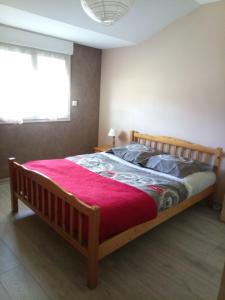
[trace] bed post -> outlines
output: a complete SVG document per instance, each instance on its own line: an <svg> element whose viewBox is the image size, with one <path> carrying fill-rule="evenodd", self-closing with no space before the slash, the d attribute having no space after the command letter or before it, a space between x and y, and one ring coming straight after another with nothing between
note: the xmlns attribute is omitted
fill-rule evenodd
<svg viewBox="0 0 225 300"><path fill-rule="evenodd" d="M130 142L133 142L135 140L134 135L136 131L132 130L130 132Z"/></svg>
<svg viewBox="0 0 225 300"><path fill-rule="evenodd" d="M97 206L93 206L93 213L90 215L89 220L89 227L88 236L89 234L88 241L88 268L87 285L90 289L94 289L97 285L98 279L98 270L99 250L99 234L100 214L100 210Z"/></svg>
<svg viewBox="0 0 225 300"><path fill-rule="evenodd" d="M221 148L217 148L216 151L214 165L214 169L213 169L216 175L217 181L220 174L220 169L221 161L223 153L223 149ZM209 207L211 207L212 209L213 206L215 194L216 184L214 186L214 192L210 195L208 199L208 203Z"/></svg>
<svg viewBox="0 0 225 300"><path fill-rule="evenodd" d="M15 158L10 158L8 159L9 169L10 182L11 200L11 205L12 213L17 213L18 211L18 199L15 195L16 187L16 176L14 164L15 160Z"/></svg>

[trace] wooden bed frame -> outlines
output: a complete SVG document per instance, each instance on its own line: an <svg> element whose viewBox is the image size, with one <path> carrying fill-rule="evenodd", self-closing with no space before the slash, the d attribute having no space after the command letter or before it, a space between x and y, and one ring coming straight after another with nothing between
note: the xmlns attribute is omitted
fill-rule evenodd
<svg viewBox="0 0 225 300"><path fill-rule="evenodd" d="M69 193L63 190L47 177L39 173L27 169L15 161L15 158L9 158L10 182L12 213L18 213L18 198L22 201L83 255L87 258L87 263L88 267L87 274L87 286L92 289L97 286L97 277L98 261L114 251L125 245L132 240L179 213L203 199L213 195L215 186L211 186L200 193L185 200L176 206L168 209L158 214L157 218L131 228L101 243L99 241L100 208L93 206L89 206ZM222 153L222 148L211 148L187 142L182 140L169 137L159 136L153 136L139 133L135 131L131 131L130 140L150 145L165 152L186 157L191 157L201 161L211 163L216 174L218 177L220 164ZM84 240L82 236L82 229L83 215L88 219L88 238ZM66 205L69 210L69 230L64 223L66 213L65 209ZM77 220L78 228L74 231L74 212L78 216ZM58 216L58 212L60 208L62 219L59 223ZM49 209L46 214L45 204ZM62 204L59 208L59 198Z"/></svg>

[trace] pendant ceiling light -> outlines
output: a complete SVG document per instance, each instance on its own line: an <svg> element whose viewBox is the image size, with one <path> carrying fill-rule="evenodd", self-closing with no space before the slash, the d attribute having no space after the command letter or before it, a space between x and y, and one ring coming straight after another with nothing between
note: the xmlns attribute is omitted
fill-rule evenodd
<svg viewBox="0 0 225 300"><path fill-rule="evenodd" d="M126 14L132 5L134 1L135 0L81 0L81 3L84 10L90 18L99 23L110 25L118 20Z"/></svg>

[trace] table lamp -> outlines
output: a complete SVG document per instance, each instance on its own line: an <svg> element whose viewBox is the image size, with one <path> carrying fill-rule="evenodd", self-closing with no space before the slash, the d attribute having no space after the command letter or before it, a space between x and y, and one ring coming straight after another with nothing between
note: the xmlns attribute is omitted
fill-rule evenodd
<svg viewBox="0 0 225 300"><path fill-rule="evenodd" d="M108 136L113 137L113 147L115 147L115 143L116 131L114 128L111 128L108 133Z"/></svg>

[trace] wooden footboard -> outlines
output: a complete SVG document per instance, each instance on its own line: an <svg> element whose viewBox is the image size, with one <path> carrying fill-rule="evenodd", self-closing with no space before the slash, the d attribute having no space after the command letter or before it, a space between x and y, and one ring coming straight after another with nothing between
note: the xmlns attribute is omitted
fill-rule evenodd
<svg viewBox="0 0 225 300"><path fill-rule="evenodd" d="M77 199L72 195L63 190L47 177L39 173L27 169L16 162L14 158L9 159L10 180L11 198L12 212L15 213L18 211L18 198L22 201L38 215L83 255L87 258L88 264L88 269L87 284L89 288L93 288L97 286L97 268L98 258L99 236L99 218L100 220L99 208L95 206L89 206ZM84 218L88 225L87 237L84 237L83 224ZM66 216L69 217L66 223Z"/></svg>

